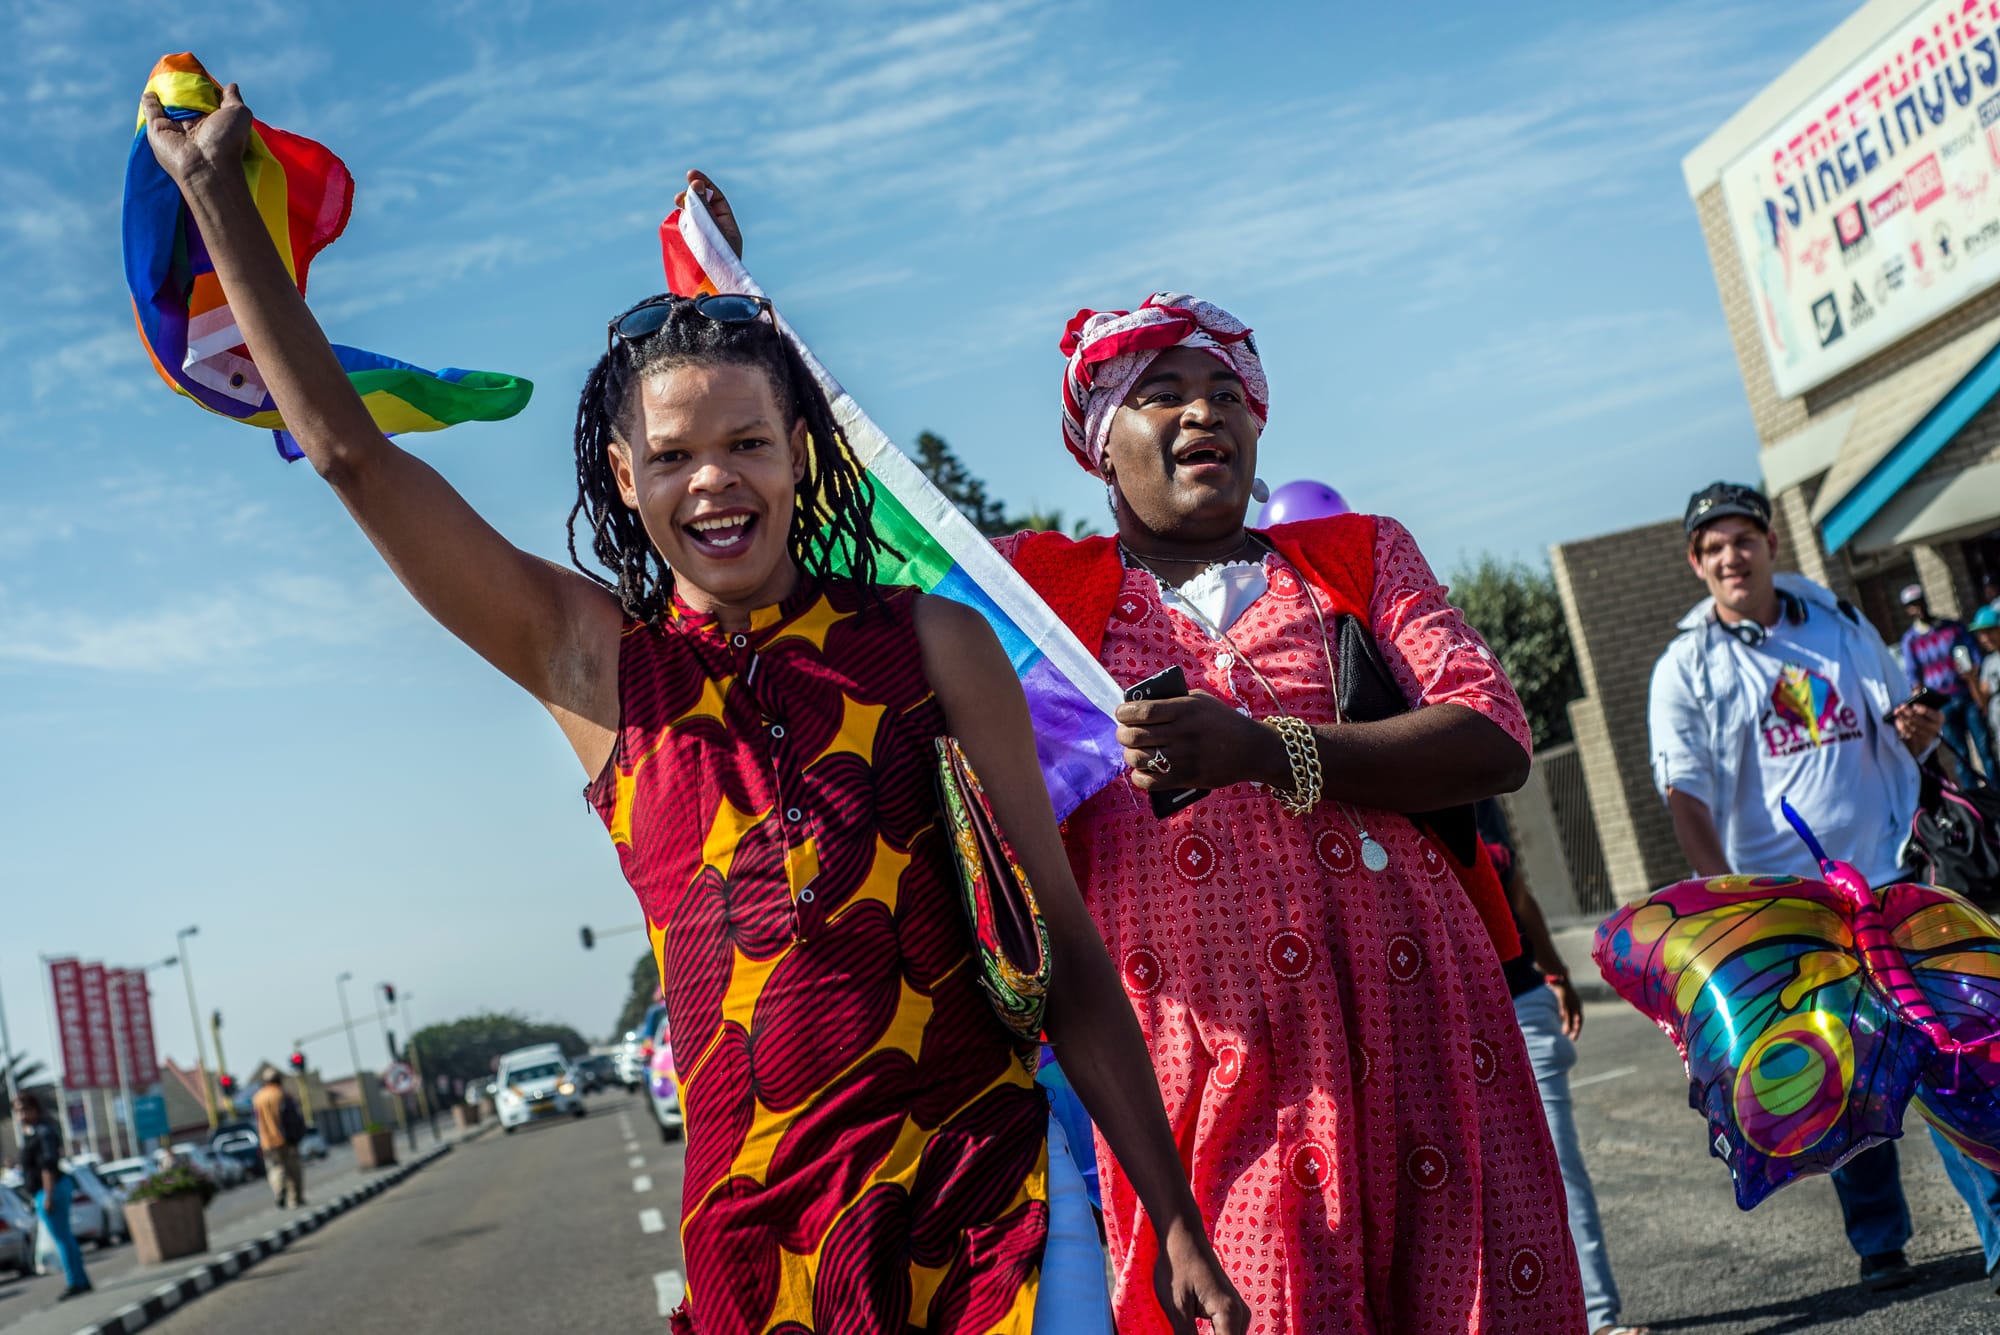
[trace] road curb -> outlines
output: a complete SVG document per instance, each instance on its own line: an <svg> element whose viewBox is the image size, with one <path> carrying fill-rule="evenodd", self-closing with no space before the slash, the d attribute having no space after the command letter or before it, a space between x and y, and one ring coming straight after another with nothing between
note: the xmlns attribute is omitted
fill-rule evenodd
<svg viewBox="0 0 2000 1335"><path fill-rule="evenodd" d="M490 1128L483 1127L449 1144L441 1145L375 1177L271 1231L215 1257L94 1324L81 1327L75 1335L126 1335L141 1330L252 1268L262 1260L278 1252L377 1195Z"/></svg>

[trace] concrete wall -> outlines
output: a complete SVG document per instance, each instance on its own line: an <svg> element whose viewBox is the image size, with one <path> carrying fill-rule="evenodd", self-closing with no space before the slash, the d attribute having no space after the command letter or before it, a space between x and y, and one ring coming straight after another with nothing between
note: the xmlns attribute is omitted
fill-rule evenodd
<svg viewBox="0 0 2000 1335"><path fill-rule="evenodd" d="M1705 594L1686 562L1684 537L1678 519L1555 547L1551 551L1552 568L1576 651L1585 694L1569 709L1613 892L1620 901L1631 901L1683 876L1684 868L1664 805L1652 787L1646 720L1647 695L1653 665L1676 632L1677 620Z"/></svg>

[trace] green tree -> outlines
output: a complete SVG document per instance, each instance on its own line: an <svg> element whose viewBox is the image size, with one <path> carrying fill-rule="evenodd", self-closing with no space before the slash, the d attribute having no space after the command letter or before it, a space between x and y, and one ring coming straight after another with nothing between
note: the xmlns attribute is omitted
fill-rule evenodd
<svg viewBox="0 0 2000 1335"><path fill-rule="evenodd" d="M925 430L915 441L915 460L934 485L987 537L1002 536L1016 530L1017 526L1008 519L1003 504L987 494L985 484L960 461L943 438Z"/></svg>
<svg viewBox="0 0 2000 1335"><path fill-rule="evenodd" d="M1583 693L1575 656L1553 577L1548 570L1483 554L1473 565L1455 570L1449 578L1450 600L1490 644L1523 702L1535 746L1553 745L1572 740L1567 705Z"/></svg>
<svg viewBox="0 0 2000 1335"><path fill-rule="evenodd" d="M567 1056L576 1057L588 1051L589 1043L569 1025L532 1021L515 1012L475 1014L446 1024L425 1026L413 1037L428 1077L443 1075L468 1081L488 1079L494 1059L512 1049L544 1043L557 1043Z"/></svg>
<svg viewBox="0 0 2000 1335"><path fill-rule="evenodd" d="M659 975L654 957L650 951L639 956L633 968L628 994L611 1035L614 1041L638 1026L649 1006L659 997Z"/></svg>
<svg viewBox="0 0 2000 1335"><path fill-rule="evenodd" d="M1080 518L1069 520L1060 509L1043 510L1032 508L1011 521L1011 531L1023 529L1041 531L1054 531L1066 533L1073 538L1080 539L1097 535L1099 531L1088 519Z"/></svg>

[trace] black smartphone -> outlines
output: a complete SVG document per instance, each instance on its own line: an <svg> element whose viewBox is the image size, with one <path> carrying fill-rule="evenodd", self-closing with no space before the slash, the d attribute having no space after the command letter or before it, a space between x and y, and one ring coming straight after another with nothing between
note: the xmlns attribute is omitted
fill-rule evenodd
<svg viewBox="0 0 2000 1335"><path fill-rule="evenodd" d="M1932 709L1941 709L1947 702L1947 697L1934 689L1920 686L1905 703L1923 706Z"/></svg>
<svg viewBox="0 0 2000 1335"><path fill-rule="evenodd" d="M1184 672L1179 666L1172 666L1133 685L1125 691L1125 699L1130 702L1178 697L1188 695ZM1169 817L1206 795L1209 790L1188 788L1175 790L1153 790L1148 794L1153 814L1161 820Z"/></svg>

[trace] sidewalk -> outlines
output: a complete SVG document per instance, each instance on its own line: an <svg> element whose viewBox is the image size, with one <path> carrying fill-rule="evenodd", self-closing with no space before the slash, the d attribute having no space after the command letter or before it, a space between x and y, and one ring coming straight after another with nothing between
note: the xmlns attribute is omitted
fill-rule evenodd
<svg viewBox="0 0 2000 1335"><path fill-rule="evenodd" d="M7 1335L68 1335L94 1325L173 1280L310 1213L311 1208L382 1176L382 1172L364 1173L354 1168L351 1151L342 1147L320 1165L309 1165L306 1172L307 1209L288 1211L276 1207L261 1181L253 1181L218 1199L210 1208L209 1250L153 1266L138 1266L130 1242L108 1252L86 1248L85 1259L95 1289L90 1295L58 1304L63 1285L60 1273L0 1283L0 1330ZM461 1138L446 1118L439 1121L443 1145L452 1146ZM415 1159L404 1137L396 1141L399 1164ZM434 1147L429 1134L420 1127L419 1154ZM256 1205L247 1211L229 1210L247 1195Z"/></svg>
<svg viewBox="0 0 2000 1335"><path fill-rule="evenodd" d="M1617 995L1603 979L1591 955L1595 932L1601 919L1573 920L1550 922L1551 938L1572 976L1572 981L1581 997L1587 1001L1615 1000Z"/></svg>

